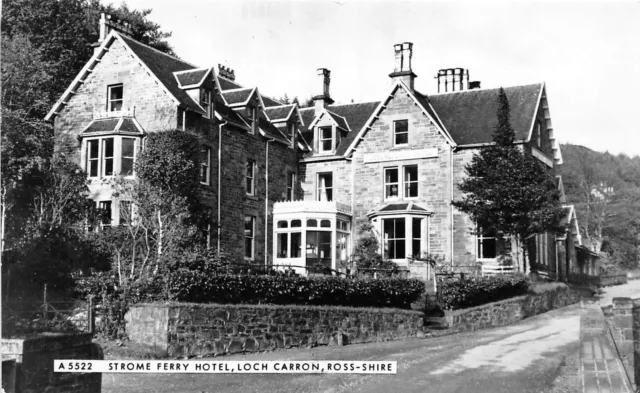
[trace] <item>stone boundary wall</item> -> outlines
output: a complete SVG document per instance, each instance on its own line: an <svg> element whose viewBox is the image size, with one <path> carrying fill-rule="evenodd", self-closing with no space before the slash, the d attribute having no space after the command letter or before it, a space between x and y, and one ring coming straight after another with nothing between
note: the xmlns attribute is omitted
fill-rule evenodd
<svg viewBox="0 0 640 393"><path fill-rule="evenodd" d="M132 306L126 316L126 330L131 342L151 345L167 353L172 358L196 356L205 357L242 352L255 352L296 347L310 347L320 345L342 345L405 339L415 337L425 337L422 330L424 316L422 312L406 310L311 306L233 305L175 303L171 304L143 304Z"/></svg>
<svg viewBox="0 0 640 393"><path fill-rule="evenodd" d="M55 393L78 392L97 393L101 391L102 374L98 373L55 373L53 369L55 359L83 359L100 360L104 358L102 350L99 345L92 343L92 334L88 333L78 334L44 333L31 337L16 339L1 339L0 348L3 358L15 359L16 363L15 378L15 391L25 393L38 393L42 392Z"/></svg>
<svg viewBox="0 0 640 393"><path fill-rule="evenodd" d="M640 378L640 299L633 300L630 298L613 298L611 305L602 308L611 337L615 345L615 348L626 370L628 376L632 383L636 383Z"/></svg>
<svg viewBox="0 0 640 393"><path fill-rule="evenodd" d="M492 327L508 325L529 317L579 302L581 298L580 292L567 287L561 287L539 294L525 295L466 309L445 311L445 319L450 329L456 332L471 331Z"/></svg>
<svg viewBox="0 0 640 393"><path fill-rule="evenodd" d="M625 273L621 273L616 275L601 275L599 278L599 286L606 286L619 285L626 284L627 282L627 276L626 271Z"/></svg>

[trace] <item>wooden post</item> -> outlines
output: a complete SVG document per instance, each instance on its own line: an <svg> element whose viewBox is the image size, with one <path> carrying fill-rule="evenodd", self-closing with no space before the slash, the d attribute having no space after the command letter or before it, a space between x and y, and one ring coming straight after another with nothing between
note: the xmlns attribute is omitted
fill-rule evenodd
<svg viewBox="0 0 640 393"><path fill-rule="evenodd" d="M49 321L48 320L48 312L47 293L47 285L45 282L44 286L43 301L43 314L45 322Z"/></svg>

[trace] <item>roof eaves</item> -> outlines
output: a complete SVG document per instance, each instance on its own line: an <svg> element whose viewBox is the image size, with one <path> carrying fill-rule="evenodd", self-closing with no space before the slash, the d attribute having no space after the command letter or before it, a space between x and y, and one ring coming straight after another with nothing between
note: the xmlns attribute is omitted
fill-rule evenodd
<svg viewBox="0 0 640 393"><path fill-rule="evenodd" d="M532 118L530 127L526 141L531 141L531 140L536 122L537 114L539 110L540 105L544 90L544 83L543 81L540 85L540 91L539 91L537 100L534 112Z"/></svg>

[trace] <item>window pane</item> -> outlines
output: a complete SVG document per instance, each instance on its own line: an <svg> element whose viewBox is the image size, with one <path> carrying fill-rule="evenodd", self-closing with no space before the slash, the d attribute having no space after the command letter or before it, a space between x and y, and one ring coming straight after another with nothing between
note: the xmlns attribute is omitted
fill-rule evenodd
<svg viewBox="0 0 640 393"><path fill-rule="evenodd" d="M332 128L328 127L326 127L321 129L322 137L322 139L331 139L332 137Z"/></svg>
<svg viewBox="0 0 640 393"><path fill-rule="evenodd" d="M98 158L99 152L99 141L97 140L90 140L89 142L88 140L89 147L88 145L89 157L90 159L94 159Z"/></svg>
<svg viewBox="0 0 640 393"><path fill-rule="evenodd" d="M112 86L110 89L111 96L111 100L121 100L123 97L123 86L121 85L119 86Z"/></svg>
<svg viewBox="0 0 640 393"><path fill-rule="evenodd" d="M300 258L301 256L301 233L291 233L291 247L290 254L291 258Z"/></svg>
<svg viewBox="0 0 640 393"><path fill-rule="evenodd" d="M421 245L421 241L418 239L414 239L412 242L412 252L414 256L419 256L422 254Z"/></svg>
<svg viewBox="0 0 640 393"><path fill-rule="evenodd" d="M421 229L422 219L418 218L413 218L412 221L412 237L415 238L421 238Z"/></svg>
<svg viewBox="0 0 640 393"><path fill-rule="evenodd" d="M327 227L327 228L331 227L331 223L330 220L321 220L321 225L319 226L323 227Z"/></svg>
<svg viewBox="0 0 640 393"><path fill-rule="evenodd" d="M385 179L387 183L397 183L398 181L398 172L397 168L392 168L394 169L386 169L385 172Z"/></svg>
<svg viewBox="0 0 640 393"><path fill-rule="evenodd" d="M395 128L395 132L398 133L407 132L408 130L408 120L399 120L394 122Z"/></svg>
<svg viewBox="0 0 640 393"><path fill-rule="evenodd" d="M288 228L288 222L284 220L282 220L277 222L277 227L280 228Z"/></svg>
<svg viewBox="0 0 640 393"><path fill-rule="evenodd" d="M405 190L406 197L411 198L418 197L418 184L416 183L410 183L406 185L406 192Z"/></svg>
<svg viewBox="0 0 640 393"><path fill-rule="evenodd" d="M490 238L492 239L484 239L483 242L483 253L482 258L496 258L497 254L497 242L495 238Z"/></svg>
<svg viewBox="0 0 640 393"><path fill-rule="evenodd" d="M394 142L396 145L403 144L408 144L408 120L400 120L394 122Z"/></svg>
<svg viewBox="0 0 640 393"><path fill-rule="evenodd" d="M385 198L389 198L398 197L398 168L390 168L385 170Z"/></svg>
<svg viewBox="0 0 640 393"><path fill-rule="evenodd" d="M287 258L288 244L288 238L289 234L287 233L280 233L282 234L278 234L277 241L278 239L277 252L277 257L280 258Z"/></svg>
<svg viewBox="0 0 640 393"><path fill-rule="evenodd" d="M121 175L127 176L133 174L133 167L134 161L132 158L128 158L122 157L121 162Z"/></svg>
<svg viewBox="0 0 640 393"><path fill-rule="evenodd" d="M307 222L307 226L310 227L317 227L317 220L313 219L308 219Z"/></svg>
<svg viewBox="0 0 640 393"><path fill-rule="evenodd" d="M418 175L417 166L409 166L405 167L405 181L408 182L416 182L418 179Z"/></svg>
<svg viewBox="0 0 640 393"><path fill-rule="evenodd" d="M131 138L123 138L122 141L122 156L125 157L134 157L134 150L135 140Z"/></svg>
<svg viewBox="0 0 640 393"><path fill-rule="evenodd" d="M245 257L253 259L254 255L253 251L254 231L254 217L249 216L245 216L244 224L245 246Z"/></svg>
<svg viewBox="0 0 640 393"><path fill-rule="evenodd" d="M331 150L332 142L331 140L325 140L321 142L321 151L327 151Z"/></svg>
<svg viewBox="0 0 640 393"><path fill-rule="evenodd" d="M398 219L394 219L395 223L395 237L398 238L405 238L405 219L403 218L396 218Z"/></svg>
<svg viewBox="0 0 640 393"><path fill-rule="evenodd" d="M301 227L301 220L299 220L295 219L297 220L292 220L291 222L291 226L292 228L297 227Z"/></svg>

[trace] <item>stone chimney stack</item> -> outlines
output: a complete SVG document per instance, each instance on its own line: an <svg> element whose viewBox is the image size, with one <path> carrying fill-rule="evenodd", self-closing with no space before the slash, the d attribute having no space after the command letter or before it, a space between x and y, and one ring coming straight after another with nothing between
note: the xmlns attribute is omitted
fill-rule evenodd
<svg viewBox="0 0 640 393"><path fill-rule="evenodd" d="M218 75L229 80L234 81L235 81L235 71L228 67L223 66L225 65L218 64Z"/></svg>
<svg viewBox="0 0 640 393"><path fill-rule="evenodd" d="M330 70L323 68L318 68L317 72L319 80L319 84L321 88L320 94L313 97L315 110L316 115L322 111L326 107L334 102L330 96Z"/></svg>
<svg viewBox="0 0 640 393"><path fill-rule="evenodd" d="M94 47L94 52L100 46L112 30L115 30L119 33L126 36L131 37L133 36L133 30L130 23L114 18L110 14L101 13L101 17L99 21L99 38L97 42L91 45Z"/></svg>
<svg viewBox="0 0 640 393"><path fill-rule="evenodd" d="M412 54L412 48L413 44L409 42L394 45L395 59L394 72L389 75L392 79L392 83L396 83L396 81L401 80L413 91L414 89L414 80L417 76L412 70L411 62Z"/></svg>

